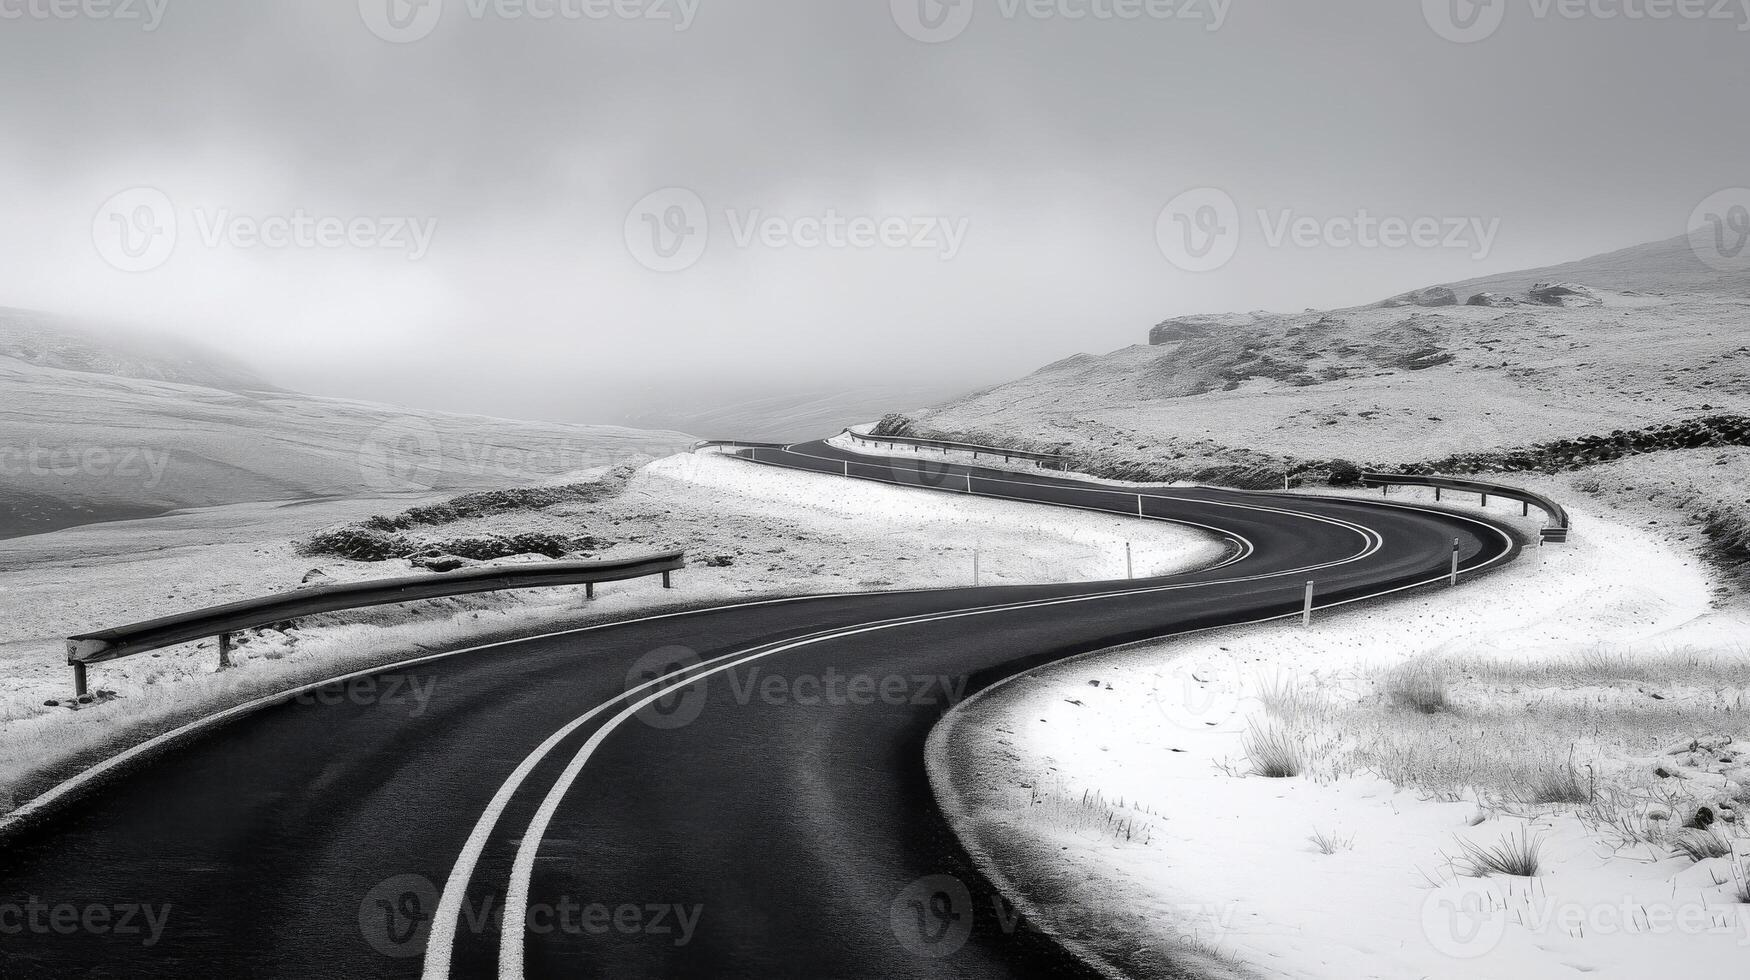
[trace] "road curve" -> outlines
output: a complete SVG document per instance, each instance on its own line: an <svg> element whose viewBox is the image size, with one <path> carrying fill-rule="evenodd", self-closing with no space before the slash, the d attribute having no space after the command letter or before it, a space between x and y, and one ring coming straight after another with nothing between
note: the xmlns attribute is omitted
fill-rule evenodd
<svg viewBox="0 0 1750 980"><path fill-rule="evenodd" d="M807 597L674 614L505 643L379 674L236 722L118 778L9 845L0 859L0 978L545 977L1080 977L1084 969L1027 928L980 882L933 806L921 756L929 727L960 698L1031 665L1127 641L1296 613L1307 581L1316 579L1321 607L1427 583L1446 573L1455 538L1467 571L1514 557L1519 542L1493 523L1384 502L1193 489L1118 490L1087 482L921 461L877 459L817 443L758 452L758 462L929 488L1169 519L1219 530L1235 547L1219 567L1156 580Z"/></svg>

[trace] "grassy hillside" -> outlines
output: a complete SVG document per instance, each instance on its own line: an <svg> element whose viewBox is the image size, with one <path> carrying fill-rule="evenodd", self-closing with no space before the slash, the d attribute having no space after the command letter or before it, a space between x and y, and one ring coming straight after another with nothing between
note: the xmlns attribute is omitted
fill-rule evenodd
<svg viewBox="0 0 1750 980"><path fill-rule="evenodd" d="M144 517L182 508L243 502L478 489L539 481L641 455L664 455L690 445L691 437L678 432L530 422L408 411L383 405L315 397L277 390L246 370L202 352L152 344L149 351L134 351L56 328L52 320L0 315L0 538L99 521Z"/></svg>

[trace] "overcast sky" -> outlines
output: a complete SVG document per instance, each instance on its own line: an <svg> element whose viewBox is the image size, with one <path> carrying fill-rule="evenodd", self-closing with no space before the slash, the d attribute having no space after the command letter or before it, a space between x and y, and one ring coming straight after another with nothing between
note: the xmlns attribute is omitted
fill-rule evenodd
<svg viewBox="0 0 1750 980"><path fill-rule="evenodd" d="M816 383L985 383L1015 376L1070 354L1142 343L1155 321L1185 313L1353 305L1422 285L1565 260L1679 233L1704 197L1747 182L1750 36L1739 0L1690 8L1728 18L1630 19L1648 0L1596 0L1586 9L1454 0L962 0L501 0L0 0L0 304L157 325L207 341L304 390L491 414L592 421L725 387L763 393ZM1285 217L1350 218L1437 218L1441 243L1366 248L1342 230L1273 242ZM1207 243L1237 220L1236 251Z"/></svg>

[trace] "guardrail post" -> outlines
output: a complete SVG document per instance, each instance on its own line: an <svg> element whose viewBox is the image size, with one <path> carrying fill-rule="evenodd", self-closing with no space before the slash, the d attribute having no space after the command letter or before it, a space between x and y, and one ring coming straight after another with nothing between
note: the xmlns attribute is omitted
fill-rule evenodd
<svg viewBox="0 0 1750 980"><path fill-rule="evenodd" d="M1481 506L1486 509L1489 504L1489 494L1483 493L1481 496Z"/></svg>
<svg viewBox="0 0 1750 980"><path fill-rule="evenodd" d="M1303 626L1310 627L1312 620L1314 604L1315 582L1309 581L1306 586L1303 614Z"/></svg>
<svg viewBox="0 0 1750 980"><path fill-rule="evenodd" d="M595 583L585 583L586 597L586 601L595 599Z"/></svg>
<svg viewBox="0 0 1750 980"><path fill-rule="evenodd" d="M231 640L231 634L223 633L218 636L219 670L231 669L232 665L230 658Z"/></svg>
<svg viewBox="0 0 1750 980"><path fill-rule="evenodd" d="M1460 563L1461 539L1454 538L1451 562L1450 584L1455 587L1458 583L1458 579Z"/></svg>
<svg viewBox="0 0 1750 980"><path fill-rule="evenodd" d="M662 587L665 589L672 589L673 587L671 573L665 570L662 574Z"/></svg>
<svg viewBox="0 0 1750 980"><path fill-rule="evenodd" d="M1437 486L1435 489L1435 496L1437 503L1443 500L1443 488Z"/></svg>
<svg viewBox="0 0 1750 980"><path fill-rule="evenodd" d="M87 666L83 663L72 663L76 697L84 697L88 694L87 673Z"/></svg>
<svg viewBox="0 0 1750 980"><path fill-rule="evenodd" d="M1530 502L1523 502L1522 507L1522 517L1529 517Z"/></svg>

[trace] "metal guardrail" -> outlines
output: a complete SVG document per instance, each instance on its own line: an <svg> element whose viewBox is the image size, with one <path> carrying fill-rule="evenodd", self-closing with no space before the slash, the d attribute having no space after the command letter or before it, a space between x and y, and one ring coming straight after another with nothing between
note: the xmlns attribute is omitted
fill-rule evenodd
<svg viewBox="0 0 1750 980"><path fill-rule="evenodd" d="M707 448L750 449L782 449L787 448L787 444L779 443L756 442L723 440L704 440L694 444L692 448L694 452Z"/></svg>
<svg viewBox="0 0 1750 980"><path fill-rule="evenodd" d="M970 452L976 460L982 455L999 456L1006 461L1025 460L1046 464L1054 464L1061 468L1067 463L1067 457L1061 454L1032 452L1024 450L967 443L891 435L876 436L857 432L847 428L842 434L857 441L875 445L906 446L952 451Z"/></svg>
<svg viewBox="0 0 1750 980"><path fill-rule="evenodd" d="M184 613L123 627L70 637L67 641L67 661L73 668L77 696L87 694L87 667L212 636L219 637L220 669L230 667L230 634L316 614L460 595L583 584L592 598L595 585L661 574L664 588L672 588L671 573L685 568L684 552L669 552L641 558L612 561L544 563L525 566L504 566L430 575L316 587Z"/></svg>
<svg viewBox="0 0 1750 980"><path fill-rule="evenodd" d="M1430 476L1365 473L1361 476L1362 485L1370 487L1410 486L1435 488L1437 501L1445 490L1479 494L1485 507L1492 495L1523 503L1522 513L1528 517L1530 507L1536 506L1548 514L1549 524L1540 531L1542 541L1549 543L1567 542L1571 529L1571 519L1563 506L1548 497L1523 489L1492 483L1437 476Z"/></svg>

